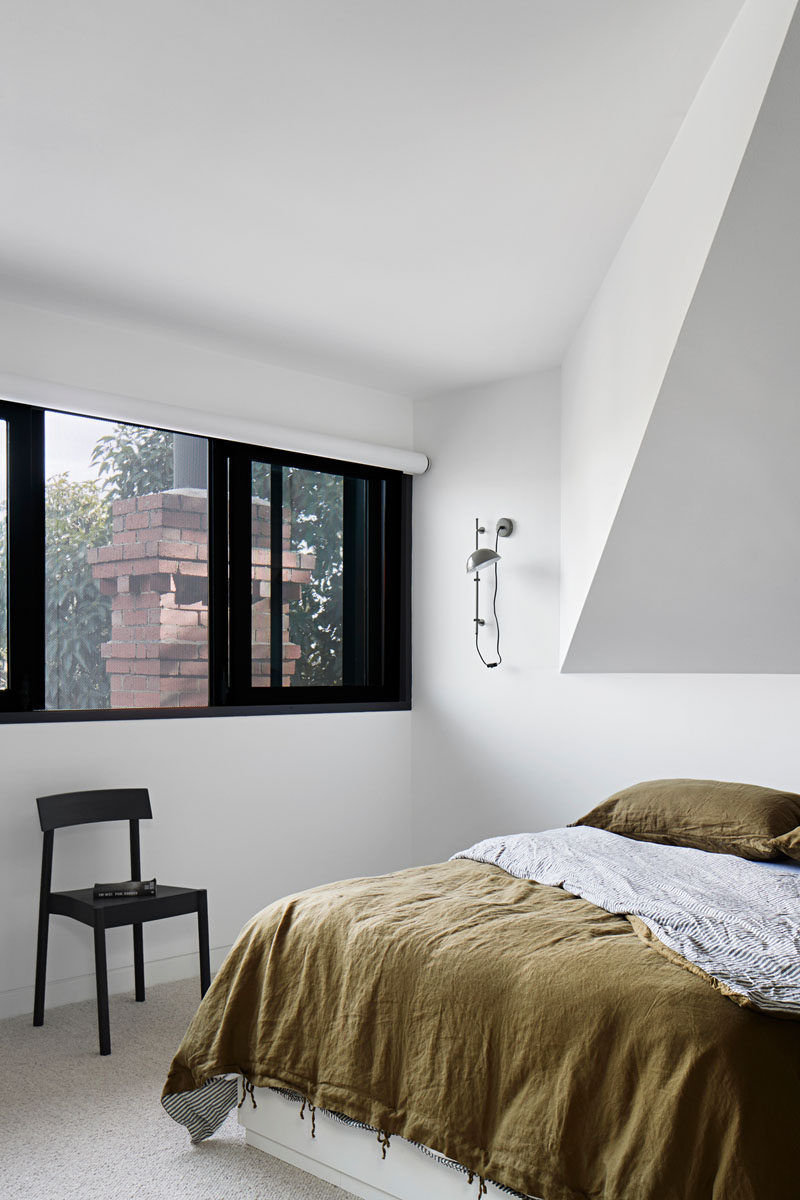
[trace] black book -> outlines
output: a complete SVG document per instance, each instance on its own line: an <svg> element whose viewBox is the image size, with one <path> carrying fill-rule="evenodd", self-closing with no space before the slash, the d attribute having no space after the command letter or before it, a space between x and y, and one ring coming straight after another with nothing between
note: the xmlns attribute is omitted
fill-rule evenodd
<svg viewBox="0 0 800 1200"><path fill-rule="evenodd" d="M93 890L93 899L132 898L155 896L156 892L156 879L147 880L133 880L108 883L95 883Z"/></svg>

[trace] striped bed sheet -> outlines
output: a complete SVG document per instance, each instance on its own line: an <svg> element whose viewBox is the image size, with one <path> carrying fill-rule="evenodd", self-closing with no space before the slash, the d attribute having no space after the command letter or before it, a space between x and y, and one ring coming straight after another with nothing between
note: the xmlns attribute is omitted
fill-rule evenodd
<svg viewBox="0 0 800 1200"><path fill-rule="evenodd" d="M453 856L495 865L515 877L559 887L611 913L637 917L662 944L705 973L732 999L774 1015L800 1019L800 864L788 860L771 863L757 862L730 855L634 840L586 825L486 839Z"/></svg>

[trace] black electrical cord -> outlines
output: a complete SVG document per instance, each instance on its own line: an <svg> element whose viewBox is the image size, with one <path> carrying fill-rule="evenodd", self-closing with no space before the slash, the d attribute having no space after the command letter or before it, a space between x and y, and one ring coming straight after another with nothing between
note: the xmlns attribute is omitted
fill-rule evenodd
<svg viewBox="0 0 800 1200"><path fill-rule="evenodd" d="M479 642L479 627L476 623L475 644L476 650L480 659L484 666L489 667L493 667L499 665L495 663L490 663L485 660L480 649Z"/></svg>
<svg viewBox="0 0 800 1200"><path fill-rule="evenodd" d="M494 575L493 612L496 628L496 650L497 662L487 662L483 656L479 644L479 632L480 626L476 621L475 638L476 650L481 661L487 668L494 668L500 665L503 661L500 652L500 629L497 614L496 604L498 588L498 565L496 560L494 566ZM498 550L499 540L499 532L495 540L495 554Z"/></svg>
<svg viewBox="0 0 800 1200"><path fill-rule="evenodd" d="M495 578L494 582L493 605L493 612L496 628L496 651L497 663L491 665L499 665L503 662L500 650L500 629L496 606L498 587L498 564L495 560L494 568ZM499 537L499 532L495 540L495 553L498 553Z"/></svg>

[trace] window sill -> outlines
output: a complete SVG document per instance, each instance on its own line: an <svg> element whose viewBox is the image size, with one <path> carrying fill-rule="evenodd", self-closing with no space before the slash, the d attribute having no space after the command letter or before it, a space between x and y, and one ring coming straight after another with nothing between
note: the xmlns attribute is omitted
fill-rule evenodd
<svg viewBox="0 0 800 1200"><path fill-rule="evenodd" d="M128 720L195 719L199 718L310 714L409 711L412 706L410 700L396 701L350 701L341 703L275 704L268 706L234 706L198 708L130 709L65 711L0 712L0 724L84 722Z"/></svg>

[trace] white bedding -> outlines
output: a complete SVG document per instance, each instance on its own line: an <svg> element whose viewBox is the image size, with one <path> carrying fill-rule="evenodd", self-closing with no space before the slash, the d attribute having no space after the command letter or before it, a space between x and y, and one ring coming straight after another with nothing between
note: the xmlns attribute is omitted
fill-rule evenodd
<svg viewBox="0 0 800 1200"><path fill-rule="evenodd" d="M660 941L729 989L765 1012L800 1017L800 862L762 863L728 855L637 841L585 825L532 834L527 833L487 839L453 856L494 864L516 877L561 887L611 913L636 915Z"/></svg>

